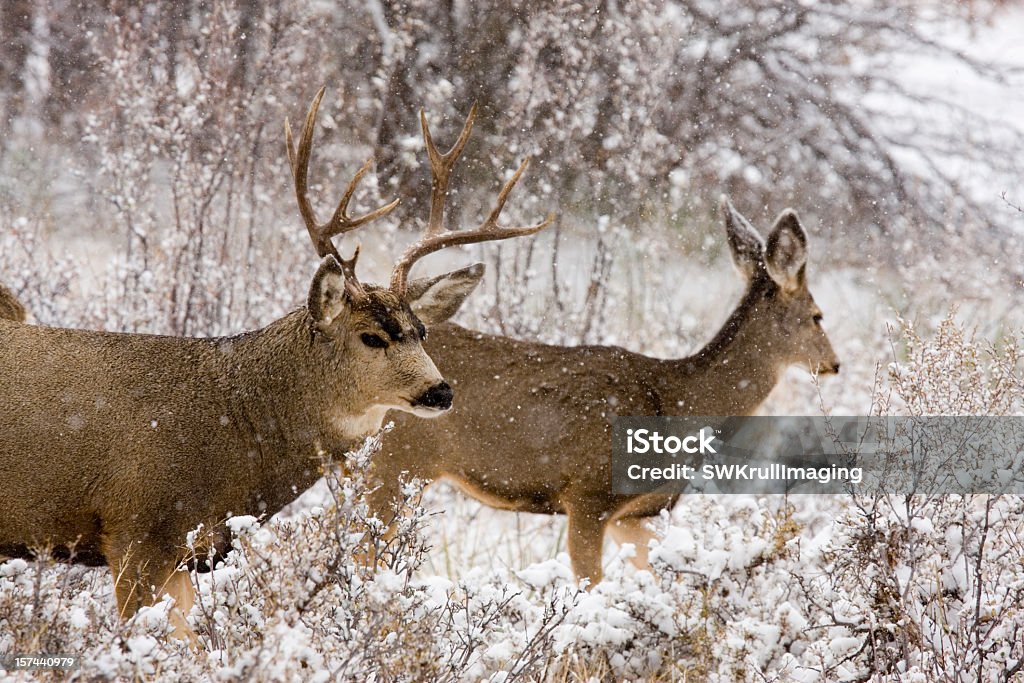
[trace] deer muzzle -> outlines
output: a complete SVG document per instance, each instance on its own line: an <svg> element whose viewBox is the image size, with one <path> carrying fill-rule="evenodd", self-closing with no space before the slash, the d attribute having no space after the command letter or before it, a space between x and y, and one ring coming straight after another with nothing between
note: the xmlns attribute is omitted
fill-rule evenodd
<svg viewBox="0 0 1024 683"><path fill-rule="evenodd" d="M440 411L447 411L452 407L453 397L453 390L447 382L443 381L434 385L413 401L413 407L427 408Z"/></svg>

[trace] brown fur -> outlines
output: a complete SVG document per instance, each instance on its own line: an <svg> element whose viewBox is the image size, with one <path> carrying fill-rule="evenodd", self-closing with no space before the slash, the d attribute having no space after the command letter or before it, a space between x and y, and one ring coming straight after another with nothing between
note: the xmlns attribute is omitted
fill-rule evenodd
<svg viewBox="0 0 1024 683"><path fill-rule="evenodd" d="M26 312L22 304L8 288L0 283L0 320L8 320L16 322L24 322L26 317Z"/></svg>
<svg viewBox="0 0 1024 683"><path fill-rule="evenodd" d="M596 584L601 578L601 545L608 525L620 541L637 542L637 564L645 565L649 533L643 521L676 501L663 495L627 496L611 494L610 420L617 415L748 415L759 407L788 365L801 364L813 371L836 372L839 366L828 338L813 317L820 312L806 286L800 255L802 230L791 211L778 220L773 239L782 231L796 230L782 246L792 250L766 261L764 246L742 218L726 205L727 226L737 266L748 277L744 296L714 339L695 355L677 360L658 360L611 346L560 347L484 334L447 323L433 328L425 347L445 371L459 398L450 414L428 423L395 416L396 429L384 439L384 448L373 465L381 487L371 495L372 507L385 517L402 472L428 480L447 479L466 494L500 510L569 515L568 547L576 574ZM771 265L782 282L769 275Z"/></svg>

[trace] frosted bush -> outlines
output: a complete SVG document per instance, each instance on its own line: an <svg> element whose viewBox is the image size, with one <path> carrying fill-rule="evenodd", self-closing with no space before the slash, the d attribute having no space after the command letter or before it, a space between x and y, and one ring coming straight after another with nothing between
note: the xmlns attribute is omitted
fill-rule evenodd
<svg viewBox="0 0 1024 683"><path fill-rule="evenodd" d="M378 437L339 464L324 456L325 483L329 494L325 503L258 525L251 516L228 521L234 548L212 572L192 575L198 597L189 617L199 636L201 647L196 653L169 637L166 600L123 623L117 619L109 573L43 561L10 560L0 566L0 653L69 653L81 656L80 675L87 679L149 678L164 670L179 676L272 681L309 680L472 680L492 676L511 681L546 657L556 624L565 618L577 590L569 588L529 589L507 576L479 575L457 584L418 576L428 548L421 532L429 514L418 504L419 483L406 485L407 498L397 507L397 528L392 536L385 535L385 524L369 515L362 497L369 458L380 449ZM363 559L366 547L375 549L377 567Z"/></svg>

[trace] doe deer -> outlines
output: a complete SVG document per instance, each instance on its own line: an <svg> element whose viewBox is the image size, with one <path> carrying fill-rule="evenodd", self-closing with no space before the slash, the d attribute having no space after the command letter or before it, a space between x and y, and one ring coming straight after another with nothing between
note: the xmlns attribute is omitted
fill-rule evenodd
<svg viewBox="0 0 1024 683"><path fill-rule="evenodd" d="M611 420L614 416L649 415L739 416L751 414L762 403L787 367L796 363L815 373L838 373L839 363L821 324L822 315L806 284L807 237L795 212L786 209L778 218L765 245L757 231L722 197L722 207L731 254L747 285L740 301L714 338L694 356L673 360L655 359L610 346L559 347L479 333L448 323L434 327L425 348L445 367L450 382L460 393L460 404L439 420L418 423L398 416L372 466L377 489L369 495L370 506L382 519L388 516L402 473L427 480L449 479L459 490L492 507L509 511L568 515L568 547L575 574L595 585L602 577L601 553L605 529L610 526L617 541L636 543L635 564L647 566L648 519L674 503L677 497L662 495L628 496L611 493Z"/></svg>
<svg viewBox="0 0 1024 683"><path fill-rule="evenodd" d="M23 306L13 293L6 287L0 283L0 320L8 320L16 322L24 322L26 314Z"/></svg>
<svg viewBox="0 0 1024 683"><path fill-rule="evenodd" d="M30 557L36 548L49 547L56 558L111 569L120 614L127 617L167 592L178 601L171 618L177 635L195 640L182 615L192 606L192 587L187 574L176 570L185 557L181 547L188 532L201 524L216 531L210 542L214 553L227 550L223 521L230 515L272 515L319 479L319 451L345 451L379 429L389 408L431 418L451 409L453 393L422 346L426 326L447 318L475 286L479 269L473 267L426 280L408 282L408 272L417 260L446 246L529 235L543 229L551 219L530 227L501 227L496 221L526 162L504 187L489 219L476 230L445 232L435 221L395 265L389 288L360 283L355 274L356 257L342 259L331 239L390 213L398 200L358 217L349 217L348 204L370 161L355 174L328 223L319 224L307 194L308 165L322 88L309 108L297 149L286 120L287 148L300 214L322 261L312 281L306 305L260 330L223 338L184 338L51 328L0 321L0 555ZM438 155L424 127L431 159ZM456 150L466 143L471 115Z"/></svg>

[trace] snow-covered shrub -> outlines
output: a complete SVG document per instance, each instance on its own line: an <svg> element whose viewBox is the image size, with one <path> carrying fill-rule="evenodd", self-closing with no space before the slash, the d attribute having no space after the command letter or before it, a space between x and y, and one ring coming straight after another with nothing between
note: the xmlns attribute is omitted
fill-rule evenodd
<svg viewBox="0 0 1024 683"><path fill-rule="evenodd" d="M1024 499L1020 495L919 495L858 497L836 521L836 533L822 553L826 571L803 582L813 609L809 621L836 637L848 639L845 651L818 641L811 646L823 673L861 679L868 677L899 679L1005 681L1021 675L1024 663ZM877 409L880 414L935 415L1024 415L1024 374L1019 353L1020 338L1008 337L996 345L979 340L951 315L939 323L933 338L923 338L912 323L901 323L906 357L890 365L888 383L877 395Z"/></svg>
<svg viewBox="0 0 1024 683"><path fill-rule="evenodd" d="M126 622L118 621L108 572L56 564L45 559L29 562L16 559L0 564L0 655L23 653L69 653L81 656L79 674L86 680L148 678L167 671L177 677L269 681L341 680L434 681L476 680L487 677L509 681L548 663L555 628L566 616L578 591L572 587L533 589L506 576L479 575L458 583L419 575L428 547L421 530L430 515L418 504L420 485L414 481L405 486L392 534L383 521L369 515L363 496L370 457L380 449L378 436L339 465L324 455L325 477L304 506L261 524L251 516L228 519L234 549L208 574L192 574L198 597L190 615L202 646L195 652L169 637L167 599ZM201 528L182 543L203 548Z"/></svg>
<svg viewBox="0 0 1024 683"><path fill-rule="evenodd" d="M84 318L81 302L75 299L72 286L75 276L73 261L69 256L55 258L48 255L42 244L40 225L32 225L27 217L21 216L14 220L9 229L0 228L0 270L4 283L25 307L30 321L42 322L60 320L67 320L69 325L80 322Z"/></svg>
<svg viewBox="0 0 1024 683"><path fill-rule="evenodd" d="M301 40L307 26L284 4L241 36L238 3L216 0L203 9L200 28L180 53L168 53L163 44L145 39L160 17L128 11L112 20L103 32L92 36L101 73L117 84L105 106L94 108L85 118L84 151L94 165L85 178L115 221L101 230L121 245L108 263L103 285L89 301L90 317L106 329L184 334L222 334L252 327L286 311L294 300L280 298L282 288L297 297L305 293L308 264L316 262L297 217L284 150L282 123L288 106L303 105L305 61L289 50ZM239 77L239 42L245 41L251 82ZM267 73L278 74L280 89L275 93L256 87ZM297 94L296 102L281 102L281 92Z"/></svg>

